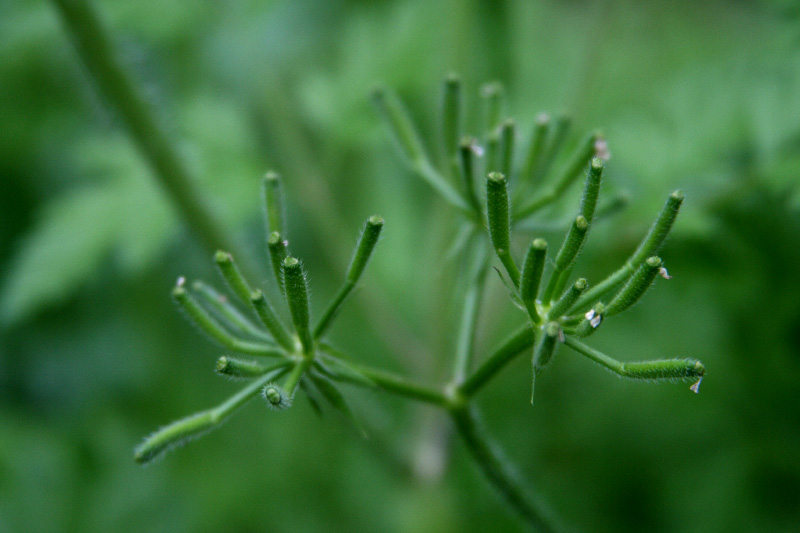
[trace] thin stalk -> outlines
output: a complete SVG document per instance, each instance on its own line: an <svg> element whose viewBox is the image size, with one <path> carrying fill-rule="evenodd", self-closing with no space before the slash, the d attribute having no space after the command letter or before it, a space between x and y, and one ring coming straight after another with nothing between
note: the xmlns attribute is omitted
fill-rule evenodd
<svg viewBox="0 0 800 533"><path fill-rule="evenodd" d="M254 290L250 296L250 301L259 318L267 329L272 334L274 339L289 352L295 351L295 342L290 334L278 317L261 290Z"/></svg>
<svg viewBox="0 0 800 533"><path fill-rule="evenodd" d="M286 228L281 178L276 172L268 172L264 177L262 181L262 197L265 209L266 232L268 236L273 232L277 232L281 234L286 234Z"/></svg>
<svg viewBox="0 0 800 533"><path fill-rule="evenodd" d="M574 350L619 375L626 378L657 381L692 380L702 379L705 373L705 367L701 362L694 359L673 359L623 363L608 356L590 347L571 337L566 337L565 344Z"/></svg>
<svg viewBox="0 0 800 533"><path fill-rule="evenodd" d="M546 149L541 157L541 162L535 176L537 180L543 178L547 175L556 159L557 159L572 127L572 120L570 116L562 114L556 117L550 129L550 133Z"/></svg>
<svg viewBox="0 0 800 533"><path fill-rule="evenodd" d="M550 125L550 117L546 113L542 113L537 117L528 151L519 176L519 180L517 186L514 196L514 204L517 204L527 187L533 180L536 174L537 167L540 162L545 139Z"/></svg>
<svg viewBox="0 0 800 533"><path fill-rule="evenodd" d="M173 140L159 121L156 114L120 60L112 39L94 6L84 0L52 0L75 47L99 92L118 115L140 152L150 165L156 178L177 210L207 251L212 253L219 248L233 244L234 240L230 237L204 198Z"/></svg>
<svg viewBox="0 0 800 533"><path fill-rule="evenodd" d="M309 368L312 362L312 358L305 357L293 367L283 386L290 398L293 398L296 390L299 385L302 378L307 369Z"/></svg>
<svg viewBox="0 0 800 533"><path fill-rule="evenodd" d="M486 264L482 248L478 248L479 252L478 256L475 260L479 265L476 272L471 272L470 282L465 293L462 313L457 336L455 367L453 383L459 385L463 382L471 367L474 353L474 340L477 327L478 315L486 279Z"/></svg>
<svg viewBox="0 0 800 533"><path fill-rule="evenodd" d="M192 285L192 289L222 322L223 327L232 330L236 333L254 337L260 340L270 341L271 339L265 332L257 327L235 307L230 303L225 295L219 293L212 287L200 281L195 281Z"/></svg>
<svg viewBox="0 0 800 533"><path fill-rule="evenodd" d="M246 354L273 357L284 357L284 352L271 344L245 341L234 337L205 310L198 303L186 290L181 279L173 291L173 297L176 302L191 320L196 325L212 339L229 350Z"/></svg>
<svg viewBox="0 0 800 533"><path fill-rule="evenodd" d="M561 276L564 272L568 271L576 259L585 241L589 226L589 222L582 215L578 215L570 228L560 249L556 256L552 273L548 283L543 294L542 303L548 306L557 295L556 291L562 279Z"/></svg>
<svg viewBox="0 0 800 533"><path fill-rule="evenodd" d="M424 149L415 127L403 105L393 93L383 88L379 88L373 92L373 99L395 139L401 151L415 172L433 188L445 200L472 219L475 215L465 200L433 167Z"/></svg>
<svg viewBox="0 0 800 533"><path fill-rule="evenodd" d="M631 276L639 265L647 258L657 253L671 230L684 198L682 191L674 191L669 198L645 237L631 256L622 267L585 292L576 305L577 308L595 302Z"/></svg>
<svg viewBox="0 0 800 533"><path fill-rule="evenodd" d="M463 181L463 187L467 195L468 201L479 218L482 218L481 208L475 190L475 153L477 144L475 139L468 137L461 141L459 148L459 155L461 163L461 173Z"/></svg>
<svg viewBox="0 0 800 533"><path fill-rule="evenodd" d="M287 246L289 242L284 240L282 234L273 231L269 236L268 241L268 251L274 277L281 293L285 296L283 275L282 270L282 263L288 254Z"/></svg>
<svg viewBox="0 0 800 533"><path fill-rule="evenodd" d="M283 261L283 275L287 300L293 325L301 343L304 355L308 358L312 358L314 347L313 339L310 329L310 309L306 275L301 264L296 258L290 256Z"/></svg>
<svg viewBox="0 0 800 533"><path fill-rule="evenodd" d="M486 182L487 194L487 212L489 229L491 241L498 257L505 267L514 286L519 288L520 278L520 272L511 254L510 245L510 227L509 204L507 185L507 181L504 175L496 172L491 172Z"/></svg>
<svg viewBox="0 0 800 533"><path fill-rule="evenodd" d="M462 85L460 79L454 74L450 74L445 81L443 88L441 125L442 145L446 160L452 171L455 179L458 175L458 151L462 128L463 118Z"/></svg>
<svg viewBox="0 0 800 533"><path fill-rule="evenodd" d="M284 368L290 365L291 361L285 360L275 364L267 366L257 361L239 359L228 356L222 356L217 361L215 368L216 373L223 376L234 379L249 379L258 377L270 372Z"/></svg>
<svg viewBox="0 0 800 533"><path fill-rule="evenodd" d="M583 168L585 168L594 153L594 145L598 137L596 134L588 135L572 155L559 176L555 180L552 186L543 194L518 210L515 214L515 219L522 219L534 213L540 209L556 201L564 192L580 175Z"/></svg>
<svg viewBox="0 0 800 533"><path fill-rule="evenodd" d="M346 361L349 366L385 391L422 402L444 407L448 405L448 401L444 394L432 388L409 381L405 378L380 370L371 368L351 361L339 351L327 344L321 343L319 348L327 354L336 358L341 362ZM356 379L349 379L345 376L339 376L340 380L364 387L365 383Z"/></svg>
<svg viewBox="0 0 800 533"><path fill-rule="evenodd" d="M313 332L313 336L316 340L323 335L340 309L346 298L356 286L376 246L385 221L379 216L372 216L367 221L359 238L356 248L346 275L345 282L323 315Z"/></svg>
<svg viewBox="0 0 800 533"><path fill-rule="evenodd" d="M467 398L471 397L487 383L514 358L533 346L535 339L534 328L529 324L525 324L511 335L459 388L460 393Z"/></svg>
<svg viewBox="0 0 800 533"><path fill-rule="evenodd" d="M512 174L513 166L516 131L515 122L511 119L507 119L501 126L500 134L502 145L502 156L500 162L500 172L506 176L510 182L513 178Z"/></svg>
<svg viewBox="0 0 800 533"><path fill-rule="evenodd" d="M268 373L249 384L217 407L198 413L172 423L160 429L145 439L143 443L135 449L134 459L137 463L144 464L149 462L175 447L181 446L213 429L226 419L236 410L258 394L261 388L271 380L281 376L286 370L282 370L275 373Z"/></svg>
<svg viewBox="0 0 800 533"><path fill-rule="evenodd" d="M512 468L498 450L495 444L489 441L484 430L480 425L474 408L466 408L450 411L457 431L463 439L468 451L482 472L497 490L508 505L534 530L546 532L556 531L561 529L553 523L553 519L543 505L528 494L516 476Z"/></svg>
<svg viewBox="0 0 800 533"><path fill-rule="evenodd" d="M533 240L526 255L523 265L522 275L520 285L520 296L524 305L527 309L530 317L534 323L539 323L540 317L536 305L536 301L542 276L544 270L547 247L547 243L544 239L538 238Z"/></svg>

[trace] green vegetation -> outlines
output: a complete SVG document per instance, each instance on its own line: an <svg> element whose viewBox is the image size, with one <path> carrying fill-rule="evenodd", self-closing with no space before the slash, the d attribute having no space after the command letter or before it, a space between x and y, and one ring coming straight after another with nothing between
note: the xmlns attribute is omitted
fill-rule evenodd
<svg viewBox="0 0 800 533"><path fill-rule="evenodd" d="M6 81L0 144L0 375L0 530L118 530L465 531L571 528L591 530L792 530L800 516L796 384L800 376L797 283L800 202L795 183L798 159L796 9L781 2L619 5L607 3L451 2L209 4L198 6L68 0L32 4L14 0L0 10L0 73ZM200 435L204 438L142 470L129 457L146 462ZM193 328L169 305L169 281L181 276L172 296ZM516 513L503 511L487 480ZM229 290L210 282L216 267ZM535 379L535 407L528 403L532 375ZM645 382L687 381L673 386Z"/></svg>

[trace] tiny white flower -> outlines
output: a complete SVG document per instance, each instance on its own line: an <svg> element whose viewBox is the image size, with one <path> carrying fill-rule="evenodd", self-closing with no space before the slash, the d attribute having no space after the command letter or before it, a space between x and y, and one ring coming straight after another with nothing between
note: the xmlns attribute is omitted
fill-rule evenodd
<svg viewBox="0 0 800 533"><path fill-rule="evenodd" d="M596 329L600 324L602 319L602 315L595 315L590 321L591 326Z"/></svg>
<svg viewBox="0 0 800 533"><path fill-rule="evenodd" d="M695 393L699 393L699 388L703 379L702 376L699 380L692 385L691 384L690 390L694 392Z"/></svg>
<svg viewBox="0 0 800 533"><path fill-rule="evenodd" d="M665 267L661 267L659 270L659 275L665 279L670 279L672 278Z"/></svg>

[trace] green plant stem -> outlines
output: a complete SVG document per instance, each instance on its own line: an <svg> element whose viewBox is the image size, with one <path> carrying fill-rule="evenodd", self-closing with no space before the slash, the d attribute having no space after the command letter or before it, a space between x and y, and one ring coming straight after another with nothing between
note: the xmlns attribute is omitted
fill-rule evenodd
<svg viewBox="0 0 800 533"><path fill-rule="evenodd" d="M460 409L452 410L451 415L458 432L461 436L470 454L487 478L498 491L507 504L534 530L546 532L557 531L559 528L553 524L553 519L540 503L529 496L523 488L512 469L506 462L493 443L488 440L483 429L480 425L474 408L467 407Z"/></svg>
<svg viewBox="0 0 800 533"><path fill-rule="evenodd" d="M535 341L534 329L530 324L526 324L517 330L459 387L459 392L467 398L471 397L513 359L526 350L531 348Z"/></svg>
<svg viewBox="0 0 800 533"><path fill-rule="evenodd" d="M134 458L137 463L146 463L159 456L173 447L178 446L215 428L236 410L259 393L260 389L271 380L283 374L286 370L282 370L277 374L270 372L249 384L217 407L198 413L172 423L151 434L141 445L136 448Z"/></svg>
<svg viewBox="0 0 800 533"><path fill-rule="evenodd" d="M221 321L223 326L237 333L257 338L258 340L271 341L271 337L262 330L257 327L235 307L229 302L226 296L219 293L212 287L200 281L195 281L192 285L193 290Z"/></svg>
<svg viewBox="0 0 800 533"><path fill-rule="evenodd" d="M345 278L344 284L324 313L313 332L313 339L319 339L328 328L348 296L356 286L376 246L384 224L383 218L377 216L372 216L365 223Z"/></svg>
<svg viewBox="0 0 800 533"><path fill-rule="evenodd" d="M295 343L293 338L284 326L278 317L261 290L251 292L250 301L258 316L261 321L276 341L289 352L295 351Z"/></svg>
<svg viewBox="0 0 800 533"><path fill-rule="evenodd" d="M85 0L53 0L66 29L100 93L119 116L139 150L153 169L153 173L178 211L209 253L233 243L196 186L193 177L182 159L176 146L165 129L156 118L155 113L120 61L113 45L112 39L93 6ZM244 254L237 254L241 258L245 258Z"/></svg>
<svg viewBox="0 0 800 533"><path fill-rule="evenodd" d="M289 396L293 397L297 388L298 387L303 376L312 363L312 359L308 357L305 357L293 367L284 385L284 389L288 392Z"/></svg>
<svg viewBox="0 0 800 533"><path fill-rule="evenodd" d="M630 277L642 262L647 258L657 253L671 230L683 201L685 197L681 191L674 191L669 198L645 237L631 256L622 267L585 292L574 307L579 308L585 305L590 305Z"/></svg>
<svg viewBox="0 0 800 533"><path fill-rule="evenodd" d="M463 382L471 367L474 350L474 341L478 318L478 313L486 279L485 270L485 260L482 254L475 260L480 263L477 274L471 273L471 281L465 293L460 324L457 336L455 367L453 383L459 385Z"/></svg>
<svg viewBox="0 0 800 533"><path fill-rule="evenodd" d="M191 320L212 339L224 347L232 351L245 354L272 357L284 357L285 353L274 345L266 343L249 342L234 337L226 330L212 317L198 303L186 290L180 283L173 291L173 297L178 305L183 309Z"/></svg>
<svg viewBox="0 0 800 533"><path fill-rule="evenodd" d="M374 369L351 361L338 350L325 343L321 343L320 347L324 352L342 362L347 361L347 365L351 367L357 372L366 377L383 390L405 397L443 407L448 406L448 400L443 393L431 388L411 382L404 378L385 371ZM356 379L351 379L346 376L339 376L339 380L347 382L364 387L365 383Z"/></svg>

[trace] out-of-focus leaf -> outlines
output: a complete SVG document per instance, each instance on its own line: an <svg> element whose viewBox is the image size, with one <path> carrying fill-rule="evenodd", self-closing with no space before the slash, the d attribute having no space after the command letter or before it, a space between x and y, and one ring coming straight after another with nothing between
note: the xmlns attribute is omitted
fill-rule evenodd
<svg viewBox="0 0 800 533"><path fill-rule="evenodd" d="M45 209L40 220L24 242L12 262L0 295L0 322L11 323L24 318L48 304L63 300L78 288L98 267L107 256L121 222L116 213L115 194L109 187L86 189L50 203Z"/></svg>

